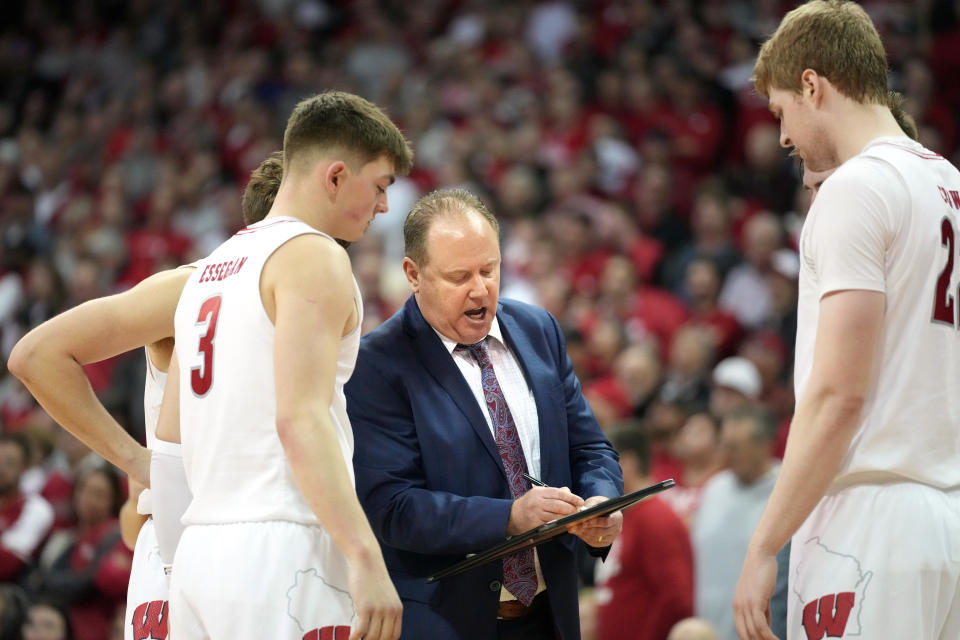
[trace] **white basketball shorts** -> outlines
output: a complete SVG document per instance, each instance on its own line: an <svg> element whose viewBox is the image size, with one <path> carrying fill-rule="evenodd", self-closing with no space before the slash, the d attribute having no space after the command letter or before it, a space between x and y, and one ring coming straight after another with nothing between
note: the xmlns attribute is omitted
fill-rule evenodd
<svg viewBox="0 0 960 640"><path fill-rule="evenodd" d="M169 582L158 546L153 518L148 518L141 528L135 546L127 594L124 636L125 640L164 640L168 639L169 589Z"/></svg>
<svg viewBox="0 0 960 640"><path fill-rule="evenodd" d="M171 638L178 640L261 640L268 638L315 640L347 640L355 614L352 600L348 592L348 565L345 557L322 528L286 522L258 522L218 525L192 525L187 527L177 548L171 583Z"/></svg>
<svg viewBox="0 0 960 640"><path fill-rule="evenodd" d="M788 593L788 640L820 640L824 638L957 640L960 634L960 491L944 492L915 482L852 486L824 497L792 539Z"/></svg>

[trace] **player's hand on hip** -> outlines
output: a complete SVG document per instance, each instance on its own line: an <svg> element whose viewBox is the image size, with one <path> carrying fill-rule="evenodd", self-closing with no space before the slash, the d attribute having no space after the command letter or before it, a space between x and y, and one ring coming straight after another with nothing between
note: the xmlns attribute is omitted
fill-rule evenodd
<svg viewBox="0 0 960 640"><path fill-rule="evenodd" d="M592 518L569 528L569 532L578 537L591 547L600 548L610 546L622 530L623 517L622 512L618 511L609 515ZM585 501L583 508L589 508L610 499L603 496L592 496Z"/></svg>
<svg viewBox="0 0 960 640"><path fill-rule="evenodd" d="M402 604L381 557L378 560L365 565L350 563L349 589L356 611L356 617L348 640L396 640L400 637L402 616Z"/></svg>
<svg viewBox="0 0 960 640"><path fill-rule="evenodd" d="M777 640L770 627L770 600L774 592L777 575L777 564L775 555L759 553L752 550L748 550L737 586L733 603L736 629L740 640Z"/></svg>
<svg viewBox="0 0 960 640"><path fill-rule="evenodd" d="M533 487L531 490L513 502L507 526L507 534L515 535L574 512L584 504L583 499L574 494L566 487Z"/></svg>

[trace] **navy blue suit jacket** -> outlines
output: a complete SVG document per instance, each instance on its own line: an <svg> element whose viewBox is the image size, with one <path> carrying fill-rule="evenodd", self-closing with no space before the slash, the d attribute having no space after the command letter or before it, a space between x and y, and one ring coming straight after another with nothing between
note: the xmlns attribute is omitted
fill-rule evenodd
<svg viewBox="0 0 960 640"><path fill-rule="evenodd" d="M354 465L359 498L379 539L388 568L404 604L403 638L438 640L494 639L503 565L498 561L431 585L426 576L503 540L512 502L499 452L480 406L443 343L423 317L413 295L401 310L362 340L356 368L346 388L348 412L355 435ZM546 310L502 298L496 314L505 340L517 358L536 401L540 429L542 481L553 487L566 486L583 498L598 495L613 497L622 494L622 478L617 457L583 397L556 320ZM538 553L556 625L562 640L579 639L575 537L568 534L539 547Z"/></svg>

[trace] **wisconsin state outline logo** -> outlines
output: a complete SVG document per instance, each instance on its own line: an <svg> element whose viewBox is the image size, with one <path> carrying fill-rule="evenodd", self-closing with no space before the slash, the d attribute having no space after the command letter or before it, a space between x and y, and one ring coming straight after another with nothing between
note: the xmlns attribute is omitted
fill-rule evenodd
<svg viewBox="0 0 960 640"><path fill-rule="evenodd" d="M801 584L800 575L805 579L801 591L794 585L793 592L802 606L802 624L807 640L820 640L827 638L859 637L862 633L861 613L867 587L874 576L872 571L864 571L859 560L854 556L837 552L823 545L818 536L805 542L803 549L803 559L797 566L794 576L793 585ZM804 575L807 566L813 567L810 575Z"/></svg>

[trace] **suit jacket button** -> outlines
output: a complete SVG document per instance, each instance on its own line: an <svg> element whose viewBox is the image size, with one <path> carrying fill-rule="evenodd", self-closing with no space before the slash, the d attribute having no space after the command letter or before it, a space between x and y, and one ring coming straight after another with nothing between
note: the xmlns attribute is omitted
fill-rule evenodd
<svg viewBox="0 0 960 640"><path fill-rule="evenodd" d="M502 586L500 581L498 581L494 580L489 583L489 587L490 591L495 592L496 592L500 591Z"/></svg>

